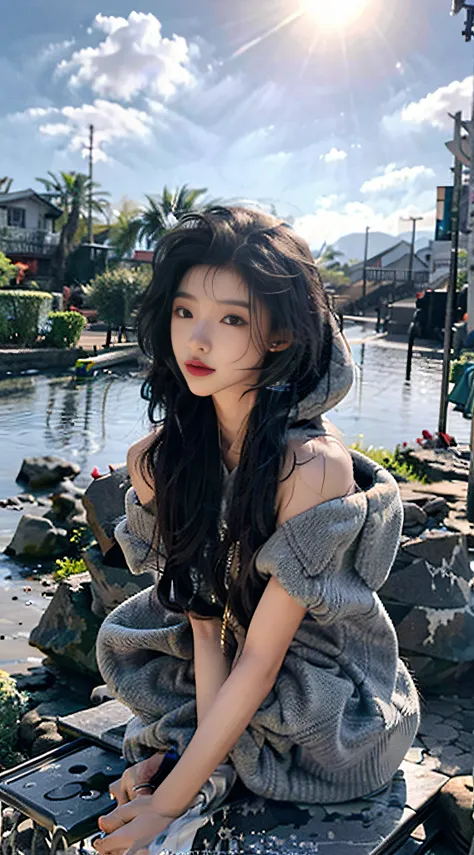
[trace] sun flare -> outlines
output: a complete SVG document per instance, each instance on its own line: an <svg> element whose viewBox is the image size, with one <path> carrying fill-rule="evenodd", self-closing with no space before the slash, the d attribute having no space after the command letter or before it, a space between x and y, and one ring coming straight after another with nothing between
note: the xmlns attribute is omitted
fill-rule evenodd
<svg viewBox="0 0 474 855"><path fill-rule="evenodd" d="M318 25L325 29L347 28L354 24L362 15L368 6L369 0L301 0L303 10L311 15Z"/></svg>

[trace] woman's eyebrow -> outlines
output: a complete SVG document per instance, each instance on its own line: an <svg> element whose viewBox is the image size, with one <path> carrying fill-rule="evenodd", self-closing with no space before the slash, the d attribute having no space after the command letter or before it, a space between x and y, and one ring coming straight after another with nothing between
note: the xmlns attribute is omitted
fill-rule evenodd
<svg viewBox="0 0 474 855"><path fill-rule="evenodd" d="M227 305L237 306L250 310L249 302L236 300L230 299L232 300L216 300L216 302L220 304ZM183 298L195 301L198 299L193 295L189 293L182 290L178 290L175 295L175 298Z"/></svg>

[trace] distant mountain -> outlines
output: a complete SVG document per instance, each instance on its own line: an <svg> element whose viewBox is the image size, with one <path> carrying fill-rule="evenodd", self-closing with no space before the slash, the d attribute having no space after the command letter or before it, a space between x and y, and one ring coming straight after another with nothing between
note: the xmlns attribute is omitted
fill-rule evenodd
<svg viewBox="0 0 474 855"><path fill-rule="evenodd" d="M333 245L335 249L343 253L344 258L340 261L359 260L363 260L365 243L365 233L352 233L343 236L336 241ZM405 232L395 236L386 233L371 231L369 233L369 245L368 250L369 258L389 248L400 241L405 240L411 243L411 232ZM416 249L419 250L426 246L433 237L432 232L428 230L420 230L417 232Z"/></svg>

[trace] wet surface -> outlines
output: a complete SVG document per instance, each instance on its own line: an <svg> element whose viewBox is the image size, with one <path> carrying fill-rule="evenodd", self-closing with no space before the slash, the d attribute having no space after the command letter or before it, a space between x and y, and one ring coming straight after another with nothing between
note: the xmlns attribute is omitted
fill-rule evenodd
<svg viewBox="0 0 474 855"><path fill-rule="evenodd" d="M137 372L103 373L88 381L77 380L69 374L38 374L30 372L22 376L0 378L0 498L15 496L25 488L14 481L25 456L51 454L67 457L82 468L76 482L81 488L88 485L92 469L97 466L100 472L106 472L109 463L123 463L128 446L147 431L146 402L139 397L143 377ZM397 443L414 441L424 427L434 431L437 426L442 365L439 355L415 348L411 382L405 383L406 348L400 345L391 347L387 341L375 336L373 327L347 324L345 332L352 346L355 362L359 366L355 384L347 397L331 414L331 420L344 432L347 443L359 440L363 446L376 445L393 449ZM0 509L0 636L0 668L11 670L12 665L36 656L27 643L27 637L48 601L39 581L31 581L31 595L24 592L25 581L20 574L21 567L1 553L11 539L21 515L16 510ZM448 429L461 442L468 441L470 423L449 406ZM28 513L43 513L45 509L26 506Z"/></svg>

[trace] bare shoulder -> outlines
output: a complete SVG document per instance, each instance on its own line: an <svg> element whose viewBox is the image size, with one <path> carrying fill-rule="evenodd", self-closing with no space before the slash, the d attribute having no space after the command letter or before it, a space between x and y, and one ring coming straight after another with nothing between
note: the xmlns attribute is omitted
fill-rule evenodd
<svg viewBox="0 0 474 855"><path fill-rule="evenodd" d="M281 525L289 519L323 502L345 496L350 490L354 483L352 458L349 451L339 442L332 437L319 436L309 439L290 439L278 494L278 523Z"/></svg>
<svg viewBox="0 0 474 855"><path fill-rule="evenodd" d="M144 454L157 436L157 431L154 430L130 446L127 452L127 466L133 487L134 487L141 504L148 504L155 496L154 486L151 477L143 471L141 464Z"/></svg>

